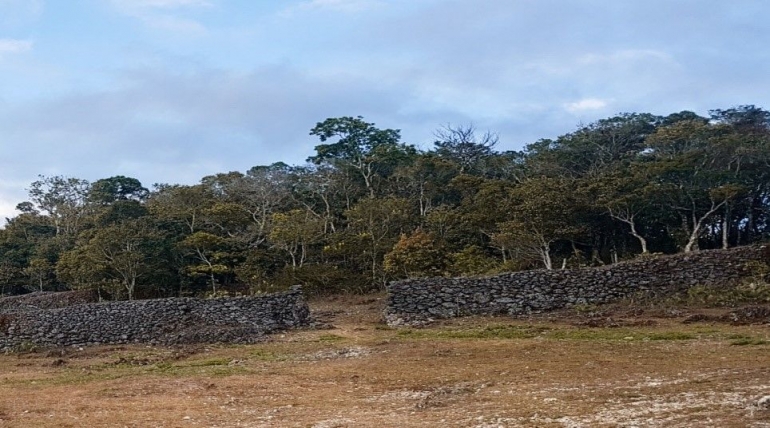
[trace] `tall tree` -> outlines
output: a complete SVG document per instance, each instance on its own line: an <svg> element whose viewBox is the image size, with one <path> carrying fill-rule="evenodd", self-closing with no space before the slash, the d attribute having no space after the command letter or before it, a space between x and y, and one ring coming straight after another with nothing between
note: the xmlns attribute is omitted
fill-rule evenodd
<svg viewBox="0 0 770 428"><path fill-rule="evenodd" d="M458 165L460 173L479 173L483 168L484 162L494 154L494 148L498 142L499 138L497 134L487 131L479 136L473 124L456 126L446 124L433 133L437 139L434 143L436 154L440 157L448 160Z"/></svg>
<svg viewBox="0 0 770 428"><path fill-rule="evenodd" d="M365 122L362 116L354 117L331 118L319 123L310 131L310 135L318 136L323 144L315 146L316 154L307 160L317 164L327 162L340 168L350 168L356 172L363 181L366 190L370 198L375 198L375 181L378 174L383 175L389 167L388 163L407 157L414 152L414 148L400 143L400 131L392 129L383 129L376 128L374 123ZM325 143L330 139L337 139L332 143Z"/></svg>
<svg viewBox="0 0 770 428"><path fill-rule="evenodd" d="M117 223L96 231L84 246L90 260L100 266L104 266L106 275L119 281L126 291L129 300L134 300L135 292L141 278L150 276L164 261L160 256L162 236L149 221L142 219L135 219Z"/></svg>
<svg viewBox="0 0 770 428"><path fill-rule="evenodd" d="M75 178L59 176L46 177L41 175L39 180L32 183L29 190L29 195L32 203L42 212L48 215L56 230L56 234L74 238L80 230L81 222L86 213L86 199L90 186L88 181Z"/></svg>

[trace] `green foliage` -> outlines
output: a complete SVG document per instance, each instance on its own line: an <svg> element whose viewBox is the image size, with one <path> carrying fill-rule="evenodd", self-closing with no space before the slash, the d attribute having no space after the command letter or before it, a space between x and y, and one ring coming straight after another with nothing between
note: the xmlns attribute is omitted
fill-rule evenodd
<svg viewBox="0 0 770 428"><path fill-rule="evenodd" d="M770 303L770 284L766 283L748 282L735 287L694 286L687 290L685 303L693 305L713 307L733 307L745 304L765 304Z"/></svg>
<svg viewBox="0 0 770 428"><path fill-rule="evenodd" d="M391 276L408 278L419 277L440 276L446 270L447 258L441 244L436 238L419 229L410 235L402 234L398 242L394 245L393 249L384 256L384 271Z"/></svg>
<svg viewBox="0 0 770 428"><path fill-rule="evenodd" d="M751 105L711 111L709 118L685 111L661 117L645 113L626 113L596 121L553 139L538 140L521 151L496 152L497 137L493 132L477 133L473 127L447 125L436 131L435 147L423 152L402 142L399 130L382 129L360 117L328 118L309 130L320 141L307 165L291 166L281 162L206 176L197 185L158 185L150 192L135 177L115 176L93 182L64 176L42 177L29 186L29 199L17 205L20 214L10 219L0 233L0 294L36 289L91 288L116 298L275 291L300 283L311 293L360 292L381 289L390 279L415 276L474 275L524 269L593 266L657 254L753 244L770 240L770 112ZM725 293L695 289L688 299L726 306L747 298L762 301L768 268L757 266L753 289Z"/></svg>
<svg viewBox="0 0 770 428"><path fill-rule="evenodd" d="M477 246L469 246L458 252L450 255L451 265L450 263L449 271L452 275L459 276L478 275L492 272L497 267L499 262L489 256Z"/></svg>

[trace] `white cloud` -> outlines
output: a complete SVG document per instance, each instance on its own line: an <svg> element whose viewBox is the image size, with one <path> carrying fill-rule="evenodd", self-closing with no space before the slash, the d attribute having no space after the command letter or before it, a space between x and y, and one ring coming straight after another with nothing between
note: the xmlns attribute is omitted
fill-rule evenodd
<svg viewBox="0 0 770 428"><path fill-rule="evenodd" d="M205 0L112 0L112 3L119 12L139 20L149 27L177 33L192 34L198 34L207 32L205 26L196 20L180 16L173 13L179 13L184 9L193 9L213 6L212 2Z"/></svg>
<svg viewBox="0 0 770 428"><path fill-rule="evenodd" d="M182 7L203 7L212 5L209 1L203 0L113 0L113 4L124 10L153 8L168 9L172 9Z"/></svg>
<svg viewBox="0 0 770 428"><path fill-rule="evenodd" d="M372 9L383 5L383 2L378 0L306 0L283 10L282 15L289 16L299 12L322 11L329 11L347 13L358 13Z"/></svg>
<svg viewBox="0 0 770 428"><path fill-rule="evenodd" d="M669 54L665 52L649 49L626 49L617 51L607 54L602 54L590 53L581 56L578 61L581 64L597 64L623 62L646 61L651 60L665 62L675 62L673 57Z"/></svg>
<svg viewBox="0 0 770 428"><path fill-rule="evenodd" d="M19 213L14 209L18 202L14 203L4 197L0 194L0 229L4 226L6 222L6 218L11 218L15 217Z"/></svg>
<svg viewBox="0 0 770 428"><path fill-rule="evenodd" d="M564 108L568 111L573 114L588 111L595 110L599 110L605 108L609 104L609 100L604 100L597 98L586 98L578 101L564 104Z"/></svg>
<svg viewBox="0 0 770 428"><path fill-rule="evenodd" d="M38 17L44 8L43 1L41 0L0 0L0 23L4 23L6 24L20 21L23 22L29 19Z"/></svg>
<svg viewBox="0 0 770 428"><path fill-rule="evenodd" d="M0 39L0 55L7 53L19 53L29 51L33 48L33 42L28 40L8 39Z"/></svg>
<svg viewBox="0 0 770 428"><path fill-rule="evenodd" d="M206 27L198 21L167 15L157 15L153 16L146 16L141 18L145 24L153 28L179 33L186 33L191 34L196 33L200 34L206 32Z"/></svg>

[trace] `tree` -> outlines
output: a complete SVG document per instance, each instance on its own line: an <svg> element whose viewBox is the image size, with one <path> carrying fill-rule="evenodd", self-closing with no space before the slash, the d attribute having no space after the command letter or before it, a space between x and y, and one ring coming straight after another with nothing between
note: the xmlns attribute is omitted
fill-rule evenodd
<svg viewBox="0 0 770 428"><path fill-rule="evenodd" d="M56 229L56 234L74 238L80 230L80 223L86 212L86 199L89 189L88 181L79 179L60 176L47 177L41 175L39 180L32 183L29 190L29 195L32 203L42 212L48 215ZM30 208L26 204L24 208Z"/></svg>
<svg viewBox="0 0 770 428"><path fill-rule="evenodd" d="M488 131L479 137L476 134L476 129L472 124L463 126L454 126L446 124L433 133L437 139L434 143L436 147L435 151L437 155L458 165L460 173L478 173L484 161L493 155L493 150L499 139L498 135Z"/></svg>
<svg viewBox="0 0 770 428"><path fill-rule="evenodd" d="M47 259L37 257L31 259L28 266L22 271L25 275L35 282L40 292L44 291L44 286L49 280L49 278L53 272L53 267Z"/></svg>
<svg viewBox="0 0 770 428"><path fill-rule="evenodd" d="M149 197L148 207L151 214L159 219L176 223L183 225L188 232L192 233L202 228L204 224L204 211L212 206L214 202L213 196L209 188L203 185L186 186L178 185L163 185Z"/></svg>
<svg viewBox="0 0 770 428"><path fill-rule="evenodd" d="M180 248L193 255L199 263L194 265L188 266L187 270L191 275L203 274L208 276L213 293L217 292L217 277L233 271L227 264L228 253L227 250L228 244L226 239L216 235L203 231L198 231L186 237L186 238L179 243Z"/></svg>
<svg viewBox="0 0 770 428"><path fill-rule="evenodd" d="M372 284L377 285L380 279L380 263L385 253L390 250L400 235L408 225L410 217L409 205L407 200L395 198L385 199L365 199L361 201L345 213L348 222L349 230L352 234L351 238L357 238L363 244L360 253L368 261Z"/></svg>
<svg viewBox="0 0 770 428"><path fill-rule="evenodd" d="M106 279L108 278L106 266L98 260L101 259L91 256L88 251L91 248L85 247L77 247L61 254L55 268L56 279L73 290L92 289L96 291L100 298L102 297L102 288L107 283Z"/></svg>
<svg viewBox="0 0 770 428"><path fill-rule="evenodd" d="M141 182L135 178L127 177L121 175L95 181L91 186L87 197L89 201L97 204L108 205L120 201L135 201L142 202L149 196L149 190L142 186Z"/></svg>
<svg viewBox="0 0 770 428"><path fill-rule="evenodd" d="M274 213L272 217L272 222L269 238L270 242L277 248L286 252L290 255L292 270L304 265L308 255L308 246L318 241L321 237L323 224L319 219L306 210L295 209L284 213Z"/></svg>
<svg viewBox="0 0 770 428"><path fill-rule="evenodd" d="M219 207L209 207L206 218L209 223L216 226L233 238L237 238L248 245L257 246L266 241L269 228L270 219L273 213L283 208L290 199L289 177L290 169L286 164L278 162L271 165L252 167L245 175L235 172L204 177L202 184L210 191ZM239 207L242 212L246 214L246 218L240 217L232 208ZM223 224L228 223L230 227ZM232 231L237 228L237 232Z"/></svg>
<svg viewBox="0 0 770 428"><path fill-rule="evenodd" d="M492 234L493 243L497 243L503 255L507 252L513 257L530 257L534 255L538 256L546 269L553 269L552 253L553 245L560 240L573 240L583 232L582 225L574 215L581 210L581 206L585 206L585 201L581 200L576 192L575 181L563 178L542 178L530 180L517 186L511 191L510 220L498 223L498 232Z"/></svg>
<svg viewBox="0 0 770 428"><path fill-rule="evenodd" d="M435 237L419 229L409 235L403 233L391 251L384 256L384 269L386 273L396 276L402 276L408 278L438 276L442 274L448 264L443 249Z"/></svg>
<svg viewBox="0 0 770 428"><path fill-rule="evenodd" d="M673 210L679 214L681 221L680 229L683 235L683 252L690 252L699 248L699 240L712 216L741 193L741 186L733 181L728 169L716 166L726 157L716 152L714 143L722 131L710 124L697 121L681 121L672 125L660 128L650 139L651 152L646 156L650 159L644 165L650 179L648 193L657 195L662 198L664 206Z"/></svg>
<svg viewBox="0 0 770 428"><path fill-rule="evenodd" d="M151 223L143 219L136 219L123 221L98 230L88 240L84 247L90 261L100 266L104 266L106 275L119 281L126 291L129 300L134 300L135 292L140 279L151 275L163 261L159 255L161 236Z"/></svg>
<svg viewBox="0 0 770 428"><path fill-rule="evenodd" d="M420 154L411 164L399 167L392 176L393 186L400 196L411 200L418 206L420 217L426 217L431 210L448 200L447 188L452 180L460 173L455 164L434 154Z"/></svg>
<svg viewBox="0 0 770 428"><path fill-rule="evenodd" d="M317 145L315 149L317 154L308 158L309 162L320 164L326 161L340 168L351 168L357 172L363 180L365 188L371 198L375 197L374 181L377 174L382 172L386 167L387 161L405 157L414 152L412 147L400 144L400 131L391 129L382 130L375 127L373 123L364 122L363 117L359 116L355 118L351 117L331 118L319 123L310 131L310 135L318 136L322 143L332 138L337 138L336 142Z"/></svg>
<svg viewBox="0 0 770 428"><path fill-rule="evenodd" d="M639 173L638 168L629 168L619 171L608 171L591 182L591 191L596 205L613 219L627 225L630 234L639 242L642 254L649 253L647 238L642 233L640 220L650 211L654 208L652 195L646 194L645 187L647 183L643 175Z"/></svg>

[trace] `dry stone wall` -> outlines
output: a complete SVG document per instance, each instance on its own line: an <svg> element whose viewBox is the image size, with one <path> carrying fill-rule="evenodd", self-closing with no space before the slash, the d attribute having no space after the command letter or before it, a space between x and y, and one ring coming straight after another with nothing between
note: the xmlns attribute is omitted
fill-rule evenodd
<svg viewBox="0 0 770 428"><path fill-rule="evenodd" d="M710 250L677 255L648 258L595 268L564 270L538 270L510 273L484 277L413 279L393 282L388 285L388 299L385 315L387 322L392 325L420 323L431 319L448 318L469 315L485 315L500 314L515 315L547 311L576 305L606 303L641 292L652 293L666 293L697 285L727 286L735 285L753 273L752 263L768 263L770 247L762 246L747 246L724 250Z"/></svg>
<svg viewBox="0 0 770 428"><path fill-rule="evenodd" d="M75 291L55 292L35 292L27 294L12 296L0 298L0 314L6 313L59 308L81 304L99 302L98 294L92 290L73 290Z"/></svg>
<svg viewBox="0 0 770 428"><path fill-rule="evenodd" d="M263 296L213 299L179 298L78 304L71 306L49 309L39 309L28 307L24 310L8 310L0 313L0 349L10 350L29 345L52 347L83 345L142 343L167 345L172 344L208 342L252 343L262 340L267 333L310 325L311 320L309 310L300 289L296 287L290 291Z"/></svg>

